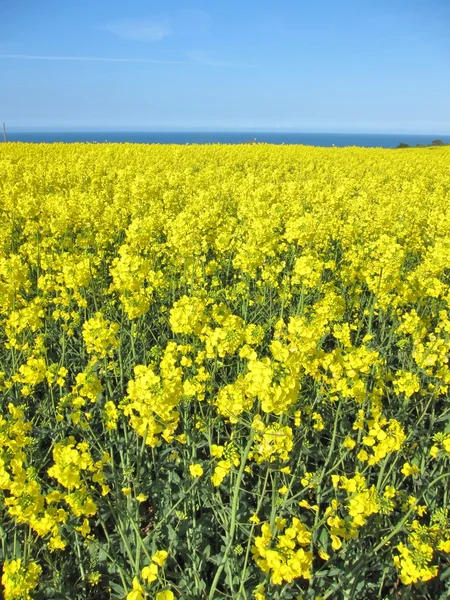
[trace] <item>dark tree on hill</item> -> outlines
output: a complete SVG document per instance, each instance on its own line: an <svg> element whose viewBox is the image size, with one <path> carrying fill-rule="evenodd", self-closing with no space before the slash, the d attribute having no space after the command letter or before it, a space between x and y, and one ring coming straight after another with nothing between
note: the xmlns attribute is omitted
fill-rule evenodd
<svg viewBox="0 0 450 600"><path fill-rule="evenodd" d="M445 145L443 141L438 139L434 140L432 142L433 147L434 146L441 146Z"/></svg>

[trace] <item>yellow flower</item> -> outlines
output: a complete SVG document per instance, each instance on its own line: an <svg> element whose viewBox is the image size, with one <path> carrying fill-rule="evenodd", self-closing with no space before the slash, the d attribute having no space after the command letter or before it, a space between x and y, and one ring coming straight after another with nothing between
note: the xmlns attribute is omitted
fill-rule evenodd
<svg viewBox="0 0 450 600"><path fill-rule="evenodd" d="M390 486L386 486L385 490L383 495L387 498L390 499L395 497L396 493L396 491L394 487Z"/></svg>
<svg viewBox="0 0 450 600"><path fill-rule="evenodd" d="M320 413L314 412L312 415L313 422L314 420L313 429L314 429L318 431L322 431L325 427L322 415Z"/></svg>
<svg viewBox="0 0 450 600"><path fill-rule="evenodd" d="M126 600L145 600L145 591L143 587L140 583L137 577L134 577L132 584L132 589L128 594L126 598Z"/></svg>
<svg viewBox="0 0 450 600"><path fill-rule="evenodd" d="M211 480L214 486L217 487L222 483L224 479L228 474L231 468L231 462L228 460L222 460L217 463L215 468L214 473L211 478Z"/></svg>
<svg viewBox="0 0 450 600"><path fill-rule="evenodd" d="M102 314L98 312L95 316L91 318L83 324L82 333L86 346L87 352L100 358L104 358L112 353L119 345L119 341L116 336L120 326L116 323L112 323L105 319Z"/></svg>
<svg viewBox="0 0 450 600"><path fill-rule="evenodd" d="M161 567L163 567L168 557L168 552L164 550L161 550L156 552L152 558L153 563L154 562Z"/></svg>
<svg viewBox="0 0 450 600"><path fill-rule="evenodd" d="M212 457L221 458L223 455L224 450L224 446L220 446L213 444L211 447L211 455Z"/></svg>
<svg viewBox="0 0 450 600"><path fill-rule="evenodd" d="M58 535L54 536L52 536L48 542L47 547L49 548L50 552L53 552L57 550L64 550L68 544Z"/></svg>
<svg viewBox="0 0 450 600"><path fill-rule="evenodd" d="M420 472L420 468L416 465L412 465L407 462L405 462L401 470L401 473L406 476L412 476L415 474Z"/></svg>
<svg viewBox="0 0 450 600"><path fill-rule="evenodd" d="M42 570L40 566L33 562L28 562L27 566L22 565L22 558L9 561L5 561L3 567L2 583L4 590L4 600L23 600L21 599L31 600L30 592L37 586Z"/></svg>
<svg viewBox="0 0 450 600"><path fill-rule="evenodd" d="M358 460L362 462L366 462L368 460L369 456L366 450L362 449L358 452L357 456Z"/></svg>
<svg viewBox="0 0 450 600"><path fill-rule="evenodd" d="M146 566L142 569L141 574L142 579L143 579L149 584L157 580L158 572L158 568L157 564L151 564Z"/></svg>
<svg viewBox="0 0 450 600"><path fill-rule="evenodd" d="M419 379L417 375L406 371L399 371L395 374L396 378L393 383L394 385L394 390L398 393L403 392L407 398L410 398L412 395L420 390L420 383Z"/></svg>
<svg viewBox="0 0 450 600"><path fill-rule="evenodd" d="M257 588L255 588L252 594L255 600L266 600L265 589L263 585L258 585Z"/></svg>
<svg viewBox="0 0 450 600"><path fill-rule="evenodd" d="M88 519L84 519L82 525L75 529L81 533L83 537L86 537L90 532L91 531L89 521Z"/></svg>
<svg viewBox="0 0 450 600"><path fill-rule="evenodd" d="M344 447L350 450L354 449L354 448L356 445L356 441L354 440L349 436L347 436L344 441L343 444Z"/></svg>
<svg viewBox="0 0 450 600"><path fill-rule="evenodd" d="M333 474L335 475L331 475L332 483L333 488L337 488L339 484L341 478L339 475Z"/></svg>
<svg viewBox="0 0 450 600"><path fill-rule="evenodd" d="M437 445L433 445L430 449L430 456L433 456L431 457L435 458L437 457L439 452L439 448Z"/></svg>
<svg viewBox="0 0 450 600"><path fill-rule="evenodd" d="M440 541L437 547L439 551L440 550L444 552L449 553L450 553L450 539L448 539L446 540Z"/></svg>
<svg viewBox="0 0 450 600"><path fill-rule="evenodd" d="M332 544L331 544L333 549L335 550L339 550L342 546L342 542L340 538L335 535L332 534L331 536Z"/></svg>
<svg viewBox="0 0 450 600"><path fill-rule="evenodd" d="M367 446L369 447L373 446L376 442L376 440L371 436L364 436L362 440L362 443Z"/></svg>
<svg viewBox="0 0 450 600"><path fill-rule="evenodd" d="M156 595L155 600L174 600L174 595L172 591L168 590L166 591L158 592Z"/></svg>
<svg viewBox="0 0 450 600"><path fill-rule="evenodd" d="M189 466L189 469L190 473L193 478L197 478L202 476L204 471L200 464L193 464Z"/></svg>

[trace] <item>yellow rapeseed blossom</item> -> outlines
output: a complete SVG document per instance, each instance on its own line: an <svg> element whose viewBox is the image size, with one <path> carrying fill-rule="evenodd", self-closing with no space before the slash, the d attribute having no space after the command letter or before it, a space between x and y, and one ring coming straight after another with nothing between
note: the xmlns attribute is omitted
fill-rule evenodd
<svg viewBox="0 0 450 600"><path fill-rule="evenodd" d="M165 590L167 591L158 592L156 595L155 600L174 600L175 597L174 596L173 592L169 590Z"/></svg>
<svg viewBox="0 0 450 600"><path fill-rule="evenodd" d="M193 464L189 466L189 470L192 477L195 478L201 477L203 474L203 469L200 464Z"/></svg>
<svg viewBox="0 0 450 600"><path fill-rule="evenodd" d="M145 592L144 587L140 583L137 577L134 577L132 583L132 590L127 594L126 599L127 600L144 600L145 598Z"/></svg>
<svg viewBox="0 0 450 600"><path fill-rule="evenodd" d="M406 476L411 476L415 474L420 472L419 466L415 465L414 465L409 464L411 463L405 462L401 470L401 473Z"/></svg>
<svg viewBox="0 0 450 600"><path fill-rule="evenodd" d="M2 582L5 600L32 600L31 592L37 586L42 570L38 564L31 562L27 564L22 564L21 558L9 561L5 561L3 568Z"/></svg>
<svg viewBox="0 0 450 600"><path fill-rule="evenodd" d="M450 210L449 147L397 150L260 145L19 144L0 144L0 330L3 337L0 368L0 488L4 548L2 590L6 600L23 600L55 587L69 597L74 584L58 566L64 560L100 598L122 593L129 600L167 600L202 593L208 566L185 548L213 548L220 537L225 548L207 594L252 596L258 600L282 594L294 597L307 578L310 594L322 589L315 576L323 561L344 572L346 556L358 556L368 545L381 548L381 573L396 567L400 586L422 585L443 574L450 549L450 528L447 499L450 434L445 422L450 398ZM363 567L360 578L380 590L383 582ZM170 542L171 562L165 570L168 552L156 549Z"/></svg>

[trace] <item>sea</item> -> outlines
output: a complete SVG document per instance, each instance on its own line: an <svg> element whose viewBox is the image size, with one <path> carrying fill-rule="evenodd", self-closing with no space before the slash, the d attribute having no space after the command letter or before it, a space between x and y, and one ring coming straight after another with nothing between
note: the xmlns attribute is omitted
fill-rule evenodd
<svg viewBox="0 0 450 600"><path fill-rule="evenodd" d="M79 142L84 143L117 143L162 144L235 144L255 142L283 145L297 144L324 147L345 147L349 146L395 148L402 142L410 146L423 145L431 145L432 141L437 139L450 144L450 135L399 134L347 133L308 133L280 132L184 132L114 131L25 131L15 132L7 132L7 141L16 142L43 143L54 143L58 142L69 143Z"/></svg>

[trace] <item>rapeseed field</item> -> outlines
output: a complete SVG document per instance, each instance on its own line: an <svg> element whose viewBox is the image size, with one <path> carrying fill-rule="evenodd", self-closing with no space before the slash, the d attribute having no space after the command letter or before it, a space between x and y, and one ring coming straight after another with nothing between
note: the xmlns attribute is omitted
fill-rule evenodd
<svg viewBox="0 0 450 600"><path fill-rule="evenodd" d="M9 143L0 147L0 390L0 559L4 600L44 599L277 600L447 598L450 591L450 148L402 150L255 145L161 146L74 144L33 145Z"/></svg>

